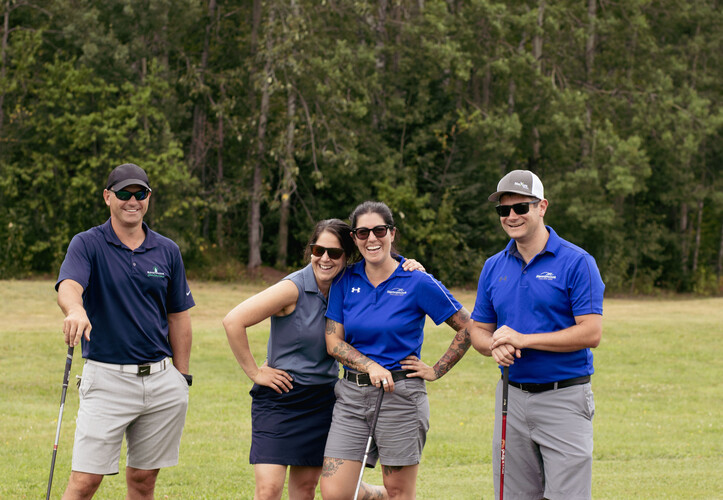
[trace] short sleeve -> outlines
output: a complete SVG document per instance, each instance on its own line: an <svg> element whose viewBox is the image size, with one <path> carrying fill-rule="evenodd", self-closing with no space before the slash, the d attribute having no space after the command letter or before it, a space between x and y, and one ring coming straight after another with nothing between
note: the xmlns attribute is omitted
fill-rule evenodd
<svg viewBox="0 0 723 500"><path fill-rule="evenodd" d="M460 304L443 284L427 273L418 272L422 275L417 292L417 302L420 308L438 325L445 321L463 307Z"/></svg>
<svg viewBox="0 0 723 500"><path fill-rule="evenodd" d="M344 322L344 314L343 310L344 294L345 285L347 281L343 275L340 279L336 280L332 283L329 294L326 317L338 323L343 324ZM348 270L344 275L348 274Z"/></svg>
<svg viewBox="0 0 723 500"><path fill-rule="evenodd" d="M184 265L180 251L177 245L174 244L171 248L172 275L168 290L168 313L175 313L184 311L193 307L195 303L188 284Z"/></svg>
<svg viewBox="0 0 723 500"><path fill-rule="evenodd" d="M62 280L70 279L80 284L84 290L88 287L91 270L91 260L90 251L86 242L80 234L73 237L69 245L63 262L60 268L58 279L55 285L56 292Z"/></svg>
<svg viewBox="0 0 723 500"><path fill-rule="evenodd" d="M573 273L569 280L570 286L569 293L572 312L574 316L578 316L588 314L602 314L603 306L604 284L595 261L591 255L585 254L576 264L572 269Z"/></svg>
<svg viewBox="0 0 723 500"><path fill-rule="evenodd" d="M480 274L474 308L471 317L476 322L497 324L497 315L494 308L487 285L487 277L489 273L489 268L488 263L491 261L488 259L483 268Z"/></svg>

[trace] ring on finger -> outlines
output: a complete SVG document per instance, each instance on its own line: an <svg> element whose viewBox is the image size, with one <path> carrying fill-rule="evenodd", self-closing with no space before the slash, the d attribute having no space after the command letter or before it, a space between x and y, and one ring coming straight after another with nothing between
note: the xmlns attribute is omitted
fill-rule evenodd
<svg viewBox="0 0 723 500"><path fill-rule="evenodd" d="M386 385L388 383L386 379L383 379L382 382L382 384Z"/></svg>

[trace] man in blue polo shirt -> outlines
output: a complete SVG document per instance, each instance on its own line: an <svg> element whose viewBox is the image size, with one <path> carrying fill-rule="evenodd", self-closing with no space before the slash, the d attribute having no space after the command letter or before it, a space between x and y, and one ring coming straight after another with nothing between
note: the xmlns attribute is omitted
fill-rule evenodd
<svg viewBox="0 0 723 500"><path fill-rule="evenodd" d="M107 222L75 236L71 241L56 284L59 305L65 315L63 326L65 344L74 346L82 342L82 355L86 360L79 389L80 404L77 417L71 476L63 499L92 498L105 475L118 473L120 452L124 433L127 441L126 480L129 499L152 498L159 469L177 464L192 377L188 374L192 335L189 309L195 304L187 284L184 266L178 246L172 241L149 229L143 220L152 193L145 170L133 164L122 164L110 172L103 198L111 213Z"/></svg>
<svg viewBox="0 0 723 500"><path fill-rule="evenodd" d="M503 177L488 201L500 203L496 207L502 227L511 239L506 248L486 261L479 279L471 334L474 347L484 355L491 356L500 366L509 366L509 385L506 439L504 499L590 499L591 493L594 401L589 378L594 373L591 349L598 346L602 333L602 307L604 286L594 259L582 249L562 239L543 221L548 205L540 179L531 171L515 170ZM493 444L494 457L500 457L501 415L496 411ZM499 499L500 462L496 458L493 462L496 496ZM501 407L501 384L497 384L497 407Z"/></svg>

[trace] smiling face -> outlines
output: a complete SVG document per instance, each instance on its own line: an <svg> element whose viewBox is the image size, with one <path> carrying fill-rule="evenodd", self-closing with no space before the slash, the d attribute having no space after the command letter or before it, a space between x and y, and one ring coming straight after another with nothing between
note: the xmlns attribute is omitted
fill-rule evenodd
<svg viewBox="0 0 723 500"><path fill-rule="evenodd" d="M548 204L547 200L541 200L538 204L529 205L529 210L526 214L520 215L512 209L508 217L500 217L500 221L503 228L510 238L515 239L518 243L523 244L531 243L538 237L546 237L546 231L543 218ZM534 201L536 199L531 197L517 194L503 194L500 198L499 205L512 205L524 202Z"/></svg>
<svg viewBox="0 0 723 500"><path fill-rule="evenodd" d="M149 192L147 197L143 200L137 200L132 196L128 201L123 201L117 198L114 192L106 189L103 194L106 203L110 208L112 222L120 227L129 228L133 228L141 225L145 214L148 209L149 200L152 193ZM146 189L138 185L131 185L122 189L133 193Z"/></svg>
<svg viewBox="0 0 723 500"><path fill-rule="evenodd" d="M335 277L346 266L346 253L337 259L330 259L328 252L325 252L321 257L317 257L312 254L310 258L314 274L320 289L327 288ZM323 231L314 243L323 247L330 248L342 248L340 241L333 233L327 231Z"/></svg>
<svg viewBox="0 0 723 500"><path fill-rule="evenodd" d="M380 238L375 235L371 230L368 238L364 240L354 237L354 241L362 256L367 263L376 264L381 264L391 257L392 242L394 241L395 229L391 229L387 231L386 235ZM371 229L377 226L388 224L382 216L374 212L370 212L359 216L355 222L355 228L366 228Z"/></svg>

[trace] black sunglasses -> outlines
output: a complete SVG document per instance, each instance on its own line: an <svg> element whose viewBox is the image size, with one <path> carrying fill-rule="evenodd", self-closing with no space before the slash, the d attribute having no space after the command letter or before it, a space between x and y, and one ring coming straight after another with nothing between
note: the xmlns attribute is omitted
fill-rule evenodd
<svg viewBox="0 0 723 500"><path fill-rule="evenodd" d="M342 257L345 251L341 248L328 248L320 245L314 244L310 244L311 253L316 257L322 257L326 252L330 259L336 260Z"/></svg>
<svg viewBox="0 0 723 500"><path fill-rule="evenodd" d="M395 226L389 225L379 225L372 228L367 228L361 227L352 229L352 233L360 240L366 240L369 236L372 231L377 238L382 238L387 234L388 230L393 228Z"/></svg>
<svg viewBox="0 0 723 500"><path fill-rule="evenodd" d="M510 215L511 208L513 209L517 215L523 215L529 213L529 206L539 203L539 201L531 201L527 202L523 202L510 205L498 205L495 207L497 212L500 217L506 217Z"/></svg>
<svg viewBox="0 0 723 500"><path fill-rule="evenodd" d="M131 197L135 197L136 200L140 201L146 199L149 193L149 190L142 190L135 192L131 192L126 190L122 190L114 191L111 190L119 200L124 201L128 201Z"/></svg>

